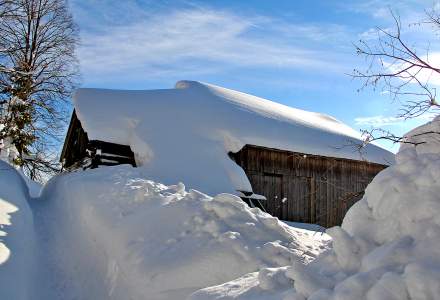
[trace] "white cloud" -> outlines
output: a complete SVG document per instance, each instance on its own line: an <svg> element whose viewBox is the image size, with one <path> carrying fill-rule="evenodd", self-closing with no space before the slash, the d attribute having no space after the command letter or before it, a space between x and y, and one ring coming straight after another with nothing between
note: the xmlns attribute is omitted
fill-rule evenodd
<svg viewBox="0 0 440 300"><path fill-rule="evenodd" d="M372 11L372 16L376 18L382 19L383 18L388 18L390 16L390 12L388 8L382 7L380 7Z"/></svg>
<svg viewBox="0 0 440 300"><path fill-rule="evenodd" d="M416 80L411 80L411 83L417 84L417 81L423 84L428 84L436 86L440 86L440 74L437 72L427 68L420 68L416 66L401 74L406 78L399 78L404 81L408 81L406 77L411 76L415 76ZM431 52L426 55L420 56L420 58L430 64L432 67L437 69L440 68L440 52L436 51L437 52ZM383 66L388 69L392 73L396 73L409 67L411 65L408 63L400 63L399 61L395 61L391 63L387 61L383 61Z"/></svg>
<svg viewBox="0 0 440 300"><path fill-rule="evenodd" d="M355 118L354 120L356 125L363 126L368 126L376 128L379 128L385 126L395 126L400 125L407 121L407 119L400 117L389 116L377 115L379 116L359 117ZM414 120L421 120L426 122L431 120L434 118L434 114L427 113L425 114L411 119Z"/></svg>
<svg viewBox="0 0 440 300"><path fill-rule="evenodd" d="M364 126L381 127L387 125L392 125L400 123L404 121L404 118L395 117L378 115L379 116L361 117L355 118L355 124L358 125Z"/></svg>
<svg viewBox="0 0 440 300"><path fill-rule="evenodd" d="M78 52L83 72L101 76L129 73L142 73L146 76L164 76L173 72L186 73L213 73L233 67L251 66L277 68L291 68L336 70L340 70L341 66L331 60L331 55L326 51L312 50L299 43L299 36L315 39L325 39L326 33L320 33L318 27L303 26L289 27L264 17L246 17L224 11L216 11L200 8L191 8L147 16L134 20L127 25L107 24L82 33L82 44Z"/></svg>
<svg viewBox="0 0 440 300"><path fill-rule="evenodd" d="M393 29L392 27L382 28L380 30L376 27L372 28L370 28L360 34L359 33L359 38L364 41L367 41L378 40L381 35L383 35L383 32L393 33Z"/></svg>
<svg viewBox="0 0 440 300"><path fill-rule="evenodd" d="M299 23L288 24L284 22L276 22L276 20L269 20L267 24L280 34L289 39L295 38L299 38L303 41L326 42L332 42L333 47L339 42L346 42L353 37L353 32L347 27L342 25L336 24L313 24Z"/></svg>
<svg viewBox="0 0 440 300"><path fill-rule="evenodd" d="M429 0L402 0L398 1L392 0L364 0L360 1L355 1L345 2L338 5L343 10L359 13L365 14L373 18L380 20L388 20L392 21L390 11L391 10L396 13L402 17L406 18L410 16L418 16L420 15L417 11L423 12L423 9L428 9L432 7L434 2Z"/></svg>

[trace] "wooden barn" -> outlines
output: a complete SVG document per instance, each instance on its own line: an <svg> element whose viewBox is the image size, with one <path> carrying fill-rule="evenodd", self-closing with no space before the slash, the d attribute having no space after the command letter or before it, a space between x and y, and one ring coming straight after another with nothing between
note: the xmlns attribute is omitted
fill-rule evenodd
<svg viewBox="0 0 440 300"><path fill-rule="evenodd" d="M282 220L318 224L325 227L329 227L340 224L346 212L354 203L362 198L366 187L377 173L384 169L386 165L348 159L321 156L267 148L255 145L247 145L238 152L228 154L234 161L243 168L251 184L254 193L266 197L265 201L259 201L267 212ZM82 167L87 168L123 164L129 164L136 166L134 155L129 146L95 140L90 141L74 111L70 123L61 155L61 160L65 169Z"/></svg>
<svg viewBox="0 0 440 300"><path fill-rule="evenodd" d="M340 158L328 157L268 148L252 145L247 145L237 153L230 153L231 158L244 169L251 183L254 193L266 196L266 201L261 201L265 210L272 215L282 220L318 224L325 227L329 227L340 224L346 212L354 203L362 198L366 187L377 173L383 170L386 166L379 164Z"/></svg>
<svg viewBox="0 0 440 300"><path fill-rule="evenodd" d="M184 88L171 90L122 92L103 90L84 90L75 102L75 109L81 108L81 122L74 110L60 157L64 169L92 168L122 164L129 164L136 167L137 158L130 146L131 127L123 127L135 123L140 132L149 132L148 140L154 149L155 144L167 143L167 147L156 153L167 159L179 159L178 164L188 164L169 173L176 176L170 182L182 181L187 183L185 169L201 175L195 182L202 182L209 176L217 177L220 192L225 191L220 182L228 173L215 173L226 165L231 165L235 171L239 169L250 187L232 182L244 201L253 206L258 206L282 220L318 224L324 227L340 225L348 209L363 196L366 187L378 172L387 167L386 160L393 158L392 154L374 145L368 145L367 149L372 155L366 160L349 151L339 152L326 146L333 141L342 143L351 137L346 125L329 116L296 110L257 98L244 94L233 94L231 90L217 90L214 96L205 93L200 84L185 84ZM197 118L212 113L212 122L218 121L217 127L234 134L253 137L241 140L241 150L229 152L226 158L219 157L219 162L216 166L208 147L194 154L199 148L174 147L172 140L167 141L170 130L164 134L158 132L156 143L151 127L158 131L165 125L159 124L163 118L160 114L169 115L170 102L164 102L164 108L156 108L162 105L161 99L172 99L177 107L175 115L189 114L184 118L194 123L206 121ZM201 108L202 112L196 111L206 102L186 103L180 100L189 97L186 93L193 97L200 94L203 98L218 97L223 101L223 92L228 101L218 102L224 106ZM151 109L133 109L123 101L131 98L136 106L151 98L159 104ZM216 114L225 107L231 117L226 122ZM183 141L191 143L190 130L185 129ZM100 119L106 109L112 114L110 119ZM209 146L216 130L207 131ZM200 189L214 195L218 190L210 191L208 185ZM212 164L209 175L203 173L208 164ZM187 125L180 121L176 132ZM321 122L315 126L309 120ZM167 169L159 164L157 170ZM249 127L249 132L244 132L245 125ZM87 121L86 128L82 123L83 119ZM127 123L136 117L138 121ZM296 149L308 149L311 151L300 151ZM143 111L148 115L143 119ZM221 162L225 158L229 163ZM193 105L191 110L186 108Z"/></svg>

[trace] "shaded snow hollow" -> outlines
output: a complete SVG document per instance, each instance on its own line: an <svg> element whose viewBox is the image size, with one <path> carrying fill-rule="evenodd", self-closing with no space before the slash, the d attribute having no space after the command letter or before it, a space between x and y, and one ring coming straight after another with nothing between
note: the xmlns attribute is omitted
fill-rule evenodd
<svg viewBox="0 0 440 300"><path fill-rule="evenodd" d="M116 166L91 170L68 173L56 176L47 183L39 198L29 199L24 181L16 170L9 167L7 172L0 170L0 299L68 299L126 299L181 300L200 288L225 282L265 267L281 267L295 262L308 263L327 247L329 239L326 234L290 227L256 208L249 208L239 197L229 194L221 194L211 197L194 190L186 190L183 184L168 186L146 179L142 173L142 169L129 166ZM0 167L8 165L0 161Z"/></svg>
<svg viewBox="0 0 440 300"><path fill-rule="evenodd" d="M378 174L367 188L363 198L349 209L341 227L334 227L326 231L332 238L332 248L307 265L296 263L286 267L265 269L244 276L224 284L203 289L193 294L190 300L256 300L260 299L275 300L411 300L440 300L440 175L440 116L407 134L409 140L420 144L416 146L409 144L402 144L396 156L396 163Z"/></svg>
<svg viewBox="0 0 440 300"><path fill-rule="evenodd" d="M243 170L227 156L228 152L238 152L244 145L249 144L310 154L370 161L383 164L388 164L394 161L394 154L372 144L367 145L362 155L347 144L360 143L359 134L351 128L330 116L301 110L243 93L203 83L191 81L179 81L174 89L138 91L105 90L101 89L79 89L73 100L77 115L89 138L122 144L130 145L135 154L136 163L145 169L152 178L163 183L185 182L188 187L198 189L210 194L225 192L233 193L237 190L252 191L251 186Z"/></svg>

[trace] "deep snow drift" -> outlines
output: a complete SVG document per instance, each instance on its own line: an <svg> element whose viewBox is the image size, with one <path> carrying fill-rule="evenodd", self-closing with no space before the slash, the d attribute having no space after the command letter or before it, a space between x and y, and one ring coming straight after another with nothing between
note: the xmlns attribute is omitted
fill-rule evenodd
<svg viewBox="0 0 440 300"><path fill-rule="evenodd" d="M35 277L33 261L35 261L34 254L34 234L33 217L28 202L28 189L22 177L17 170L0 159L0 299L10 299L19 300L32 299L30 289L32 281Z"/></svg>
<svg viewBox="0 0 440 300"><path fill-rule="evenodd" d="M297 263L308 263L328 246L328 235L290 227L258 209L251 209L238 197L228 194L221 194L212 198L194 190L186 191L184 185L167 186L145 179L141 169L128 166L117 166L64 174L53 178L44 189L41 198L33 199L32 206L35 216L36 236L39 242L36 254L40 272L36 278L35 299L154 299L181 300L200 288L225 282L265 267L278 267Z"/></svg>
<svg viewBox="0 0 440 300"><path fill-rule="evenodd" d="M289 267L262 270L258 273L249 274L232 282L200 290L192 296L192 300L223 299L239 299L328 300L364 299L371 300L439 299L440 295L440 156L440 116L431 122L408 133L409 141L422 143L416 146L403 143L396 157L396 164L379 173L367 188L364 198L353 206L348 212L341 227L335 227L326 231L331 235L333 248L306 266L296 263Z"/></svg>
<svg viewBox="0 0 440 300"><path fill-rule="evenodd" d="M100 140L122 144L130 145L135 154L137 164L147 170L151 179L167 184L183 182L190 188L195 188L211 195L225 192L234 193L238 190L251 191L251 186L243 170L228 157L228 152L238 152L244 145L249 144L304 153L371 161L383 164L394 162L394 154L372 144L366 146L362 155L347 144L361 144L359 133L330 116L301 110L250 95L208 84L191 81L182 81L177 83L174 89L139 91L125 91L94 89L79 89L74 98L74 104L77 115L90 140Z"/></svg>
<svg viewBox="0 0 440 300"><path fill-rule="evenodd" d="M337 300L360 299L373 300L438 299L440 291L440 187L438 180L440 173L440 116L435 120L409 133L410 140L422 144L402 146L396 158L396 164L381 172L368 187L364 198L350 209L342 225L328 230L333 239L331 249L320 255L328 246L328 236L289 227L257 209L250 209L235 195L221 194L213 198L193 190L187 191L183 185L167 186L145 179L144 169L121 166L63 174L54 178L47 184L40 198L30 199L26 185L21 175L7 164L0 162L0 299L177 299L206 300L211 299L270 300Z"/></svg>

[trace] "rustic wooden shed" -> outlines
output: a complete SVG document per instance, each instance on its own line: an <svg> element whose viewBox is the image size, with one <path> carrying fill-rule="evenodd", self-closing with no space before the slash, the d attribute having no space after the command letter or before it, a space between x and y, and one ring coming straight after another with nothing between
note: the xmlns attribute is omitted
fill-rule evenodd
<svg viewBox="0 0 440 300"><path fill-rule="evenodd" d="M272 215L282 220L318 224L325 227L340 225L345 214L350 207L361 198L366 187L377 173L386 167L385 165L363 161L314 155L269 148L253 145L247 145L238 152L228 154L234 161L243 168L251 184L254 193L266 197L266 201L261 201L263 208ZM74 111L70 123L61 155L61 161L66 169L72 169L123 164L129 164L136 166L134 155L129 146L95 140L89 141L88 137Z"/></svg>
<svg viewBox="0 0 440 300"><path fill-rule="evenodd" d="M325 227L340 225L345 214L350 207L363 196L366 187L377 173L387 166L379 164L354 160L321 156L260 147L255 145L247 145L236 153L230 153L230 157L243 168L251 183L254 193L263 195L268 199L262 202L266 211L282 220L318 224Z"/></svg>
<svg viewBox="0 0 440 300"><path fill-rule="evenodd" d="M366 144L363 155L343 145L362 142L352 128L328 115L301 110L243 93L208 84L189 81L176 82L176 88L144 91L124 91L93 89L80 89L74 98L74 110L60 159L66 169L93 168L103 165L130 164L136 167L136 161L163 182L184 182L188 186L214 195L223 192L241 192L242 199L251 205L257 203L269 213L283 220L298 222L314 223L327 227L340 224L347 210L362 197L366 187L375 175L395 159L393 154L373 144ZM233 149L235 153L229 153L229 157L236 162L228 161L227 152ZM129 145L137 152L135 161L135 155Z"/></svg>

